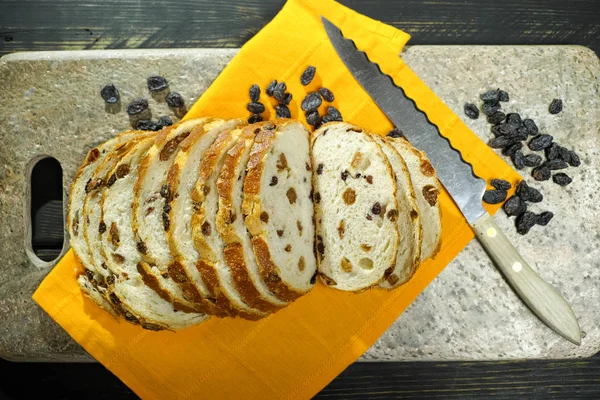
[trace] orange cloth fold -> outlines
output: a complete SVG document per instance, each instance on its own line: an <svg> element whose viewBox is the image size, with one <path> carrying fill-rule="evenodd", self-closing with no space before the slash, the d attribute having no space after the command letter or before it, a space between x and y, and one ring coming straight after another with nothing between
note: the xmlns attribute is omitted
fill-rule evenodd
<svg viewBox="0 0 600 400"><path fill-rule="evenodd" d="M41 284L32 298L94 357L143 398L214 399L284 399L309 398L317 393L374 343L417 296L465 246L475 236L447 194L443 192L441 196L443 235L441 250L434 259L426 261L408 283L394 291L371 290L360 294L344 293L317 284L314 290L285 309L261 321L251 322L238 319L212 319L205 323L179 332L150 332L122 321L118 322L83 296L75 280L80 266L71 250ZM323 85L335 92L334 106L340 110L345 120L381 134L388 132L393 126L346 69L329 42L320 21L320 14L331 20L403 88L408 95L474 167L475 173L486 180L497 177L517 183L519 176L463 124L460 119L397 57L410 36L394 28L359 14L331 0L289 0L277 16L244 46L189 112L186 118L204 116L247 117L248 88L255 82L263 88L273 79L285 81L294 98L290 106L293 117L303 119L299 105L306 92ZM317 67L317 77L307 88L300 84L299 77L308 64ZM268 105L265 116L274 117L273 99L267 97L262 89L261 101ZM495 212L499 206L489 206L488 211Z"/></svg>

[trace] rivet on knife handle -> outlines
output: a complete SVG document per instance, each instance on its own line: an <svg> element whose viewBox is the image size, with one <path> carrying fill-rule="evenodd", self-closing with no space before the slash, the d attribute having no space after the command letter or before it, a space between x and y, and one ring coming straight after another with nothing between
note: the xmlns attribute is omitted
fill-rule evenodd
<svg viewBox="0 0 600 400"><path fill-rule="evenodd" d="M554 287L544 281L527 263L509 241L490 215L486 213L472 224L479 240L487 252L513 288L528 306L542 321L569 341L579 345L581 341L581 332L575 316L570 306L557 291Z"/></svg>

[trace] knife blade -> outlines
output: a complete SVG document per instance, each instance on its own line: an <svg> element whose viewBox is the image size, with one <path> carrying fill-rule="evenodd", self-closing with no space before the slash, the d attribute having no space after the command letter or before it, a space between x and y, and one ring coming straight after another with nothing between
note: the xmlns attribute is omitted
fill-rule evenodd
<svg viewBox="0 0 600 400"><path fill-rule="evenodd" d="M471 165L464 160L458 150L452 147L448 139L441 135L440 131L405 93L403 89L395 84L391 77L381 72L378 65L370 61L366 53L358 49L350 38L345 38L341 30L325 18L321 17L326 33L337 54L353 76L395 126L401 129L405 137L418 149L425 152L436 170L441 182L475 232L477 237L492 260L505 277L516 293L538 318L553 330L574 344L581 345L581 331L575 315L569 304L557 290L542 279L527 263L513 246L483 207L482 198L486 188L486 182L475 175Z"/></svg>

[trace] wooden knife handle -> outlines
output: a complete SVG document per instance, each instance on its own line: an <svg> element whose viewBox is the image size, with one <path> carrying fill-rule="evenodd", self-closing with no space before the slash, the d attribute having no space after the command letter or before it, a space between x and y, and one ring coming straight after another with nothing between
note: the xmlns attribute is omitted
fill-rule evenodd
<svg viewBox="0 0 600 400"><path fill-rule="evenodd" d="M580 328L574 313L568 303L556 289L542 279L527 263L509 241L489 214L485 214L472 224L477 237L491 258L506 278L517 294L538 317L551 328L571 342L580 345L581 339Z"/></svg>

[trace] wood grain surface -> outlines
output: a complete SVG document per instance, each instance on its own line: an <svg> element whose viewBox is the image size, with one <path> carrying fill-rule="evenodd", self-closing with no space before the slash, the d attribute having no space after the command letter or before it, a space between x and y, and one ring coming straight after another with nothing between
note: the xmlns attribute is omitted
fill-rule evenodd
<svg viewBox="0 0 600 400"><path fill-rule="evenodd" d="M248 0L226 1L202 0L162 0L147 2L128 0L91 0L83 2L76 0L3 0L0 4L0 54L18 51L129 48L218 47L240 47L269 21L284 4L284 0ZM430 1L412 0L341 0L340 2L360 12L404 30L412 35L411 44L578 44L590 47L600 55L600 2L596 0L507 0L434 0Z"/></svg>
<svg viewBox="0 0 600 400"><path fill-rule="evenodd" d="M0 55L20 51L130 48L213 47L240 47L274 16L285 0L243 0L229 1L185 0L181 1L165 0L146 2L127 0L91 0L84 2L73 0L3 0L0 4ZM496 398L501 399L600 398L600 355L586 360L545 361L441 363L421 362L393 363L354 363L319 394L317 398L371 399L392 398ZM456 0L429 1L411 0L340 0L346 5L360 12L404 30L412 35L411 44L577 44L589 47L600 55L600 0L546 0L542 1ZM26 399L43 392L47 398L135 398L134 394L100 364L16 364L0 360L0 398Z"/></svg>

